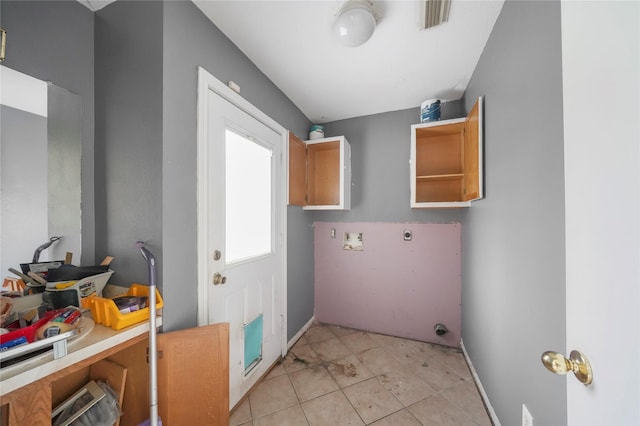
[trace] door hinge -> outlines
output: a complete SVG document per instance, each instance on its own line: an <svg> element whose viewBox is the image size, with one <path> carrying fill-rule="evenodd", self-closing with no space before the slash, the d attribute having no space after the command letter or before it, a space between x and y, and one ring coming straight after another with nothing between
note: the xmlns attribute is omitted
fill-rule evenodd
<svg viewBox="0 0 640 426"><path fill-rule="evenodd" d="M149 356L149 347L147 347L146 350L145 354L146 358L146 361L147 365L150 361ZM161 350L157 350L157 358L158 360L163 358L163 351Z"/></svg>

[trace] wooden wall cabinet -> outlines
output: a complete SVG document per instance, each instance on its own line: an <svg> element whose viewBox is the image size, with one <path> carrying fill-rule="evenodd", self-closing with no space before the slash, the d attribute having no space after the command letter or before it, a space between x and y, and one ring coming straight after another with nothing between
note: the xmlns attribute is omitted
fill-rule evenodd
<svg viewBox="0 0 640 426"><path fill-rule="evenodd" d="M227 322L172 332L157 334L158 364L158 413L164 425L228 425L229 419L229 330ZM82 386L93 376L92 369L106 360L124 367L126 376L121 412L120 426L135 426L149 418L149 392L148 333L138 334L122 342L71 364L51 374L41 377L0 396L0 424L11 426L51 424L51 410ZM22 376L31 377L37 372L27 371ZM66 357L75 359L72 353ZM100 348L108 343L101 342ZM132 330L124 329L125 334ZM52 363L61 363L59 359Z"/></svg>
<svg viewBox="0 0 640 426"><path fill-rule="evenodd" d="M412 125L411 130L411 155L410 164L411 208L450 207L468 207L472 201L483 198L483 97L479 97L467 117Z"/></svg>
<svg viewBox="0 0 640 426"><path fill-rule="evenodd" d="M350 210L351 172L351 160L350 145L344 136L339 136L313 140L303 141L291 132L289 132L289 204L301 206L307 210Z"/></svg>

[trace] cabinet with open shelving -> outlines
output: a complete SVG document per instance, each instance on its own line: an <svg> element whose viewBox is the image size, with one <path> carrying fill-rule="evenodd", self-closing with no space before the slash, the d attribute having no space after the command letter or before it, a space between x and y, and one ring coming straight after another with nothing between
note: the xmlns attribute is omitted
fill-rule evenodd
<svg viewBox="0 0 640 426"><path fill-rule="evenodd" d="M448 207L468 207L470 202L483 198L483 97L479 97L467 117L412 125L411 130L411 149L410 170L411 208Z"/></svg>
<svg viewBox="0 0 640 426"><path fill-rule="evenodd" d="M307 210L350 210L351 171L350 146L345 136L340 136L304 141L289 131L289 204L301 206Z"/></svg>

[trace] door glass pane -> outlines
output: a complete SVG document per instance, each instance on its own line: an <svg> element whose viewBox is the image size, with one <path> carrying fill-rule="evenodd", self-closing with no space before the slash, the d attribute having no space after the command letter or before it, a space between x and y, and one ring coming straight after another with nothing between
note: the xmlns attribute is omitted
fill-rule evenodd
<svg viewBox="0 0 640 426"><path fill-rule="evenodd" d="M272 177L272 151L265 147L227 128L225 136L226 146L226 262L229 263L271 253Z"/></svg>

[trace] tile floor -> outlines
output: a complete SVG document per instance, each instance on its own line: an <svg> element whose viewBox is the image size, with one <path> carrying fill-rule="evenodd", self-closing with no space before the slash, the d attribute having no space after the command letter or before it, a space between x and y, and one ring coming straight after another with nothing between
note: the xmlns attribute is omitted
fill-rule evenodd
<svg viewBox="0 0 640 426"><path fill-rule="evenodd" d="M462 353L458 350L436 345L330 325L314 324L291 349L289 353L250 394L231 416L230 426L315 425L336 426L357 425L396 426L445 425L492 426Z"/></svg>

